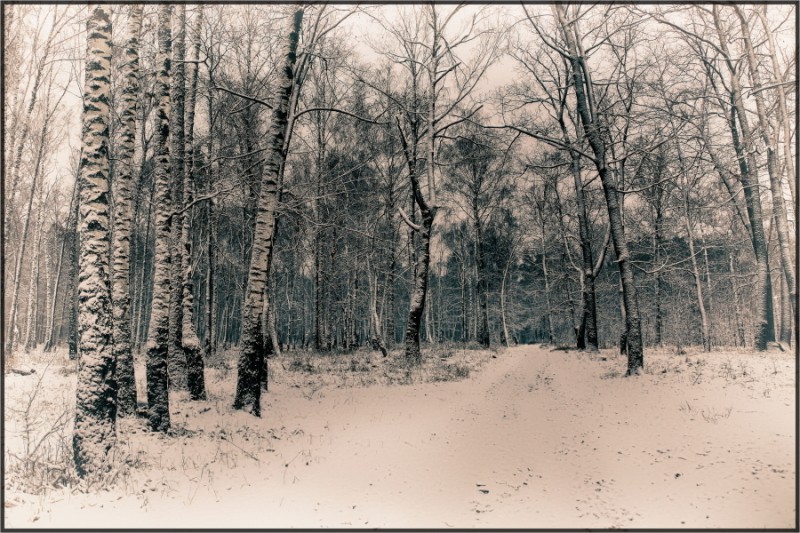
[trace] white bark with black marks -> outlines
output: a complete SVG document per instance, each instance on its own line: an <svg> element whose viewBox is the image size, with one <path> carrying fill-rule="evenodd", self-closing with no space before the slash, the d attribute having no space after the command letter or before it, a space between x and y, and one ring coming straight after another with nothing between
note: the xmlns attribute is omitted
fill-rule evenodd
<svg viewBox="0 0 800 533"><path fill-rule="evenodd" d="M176 4L174 9L171 78L172 83L170 95L171 110L170 121L170 170L172 202L174 214L170 219L171 281L169 299L169 337L168 362L169 388L175 390L185 390L187 386L186 360L182 344L183 308L183 237L183 215L177 214L184 208L185 128L185 49L186 7L182 4Z"/></svg>
<svg viewBox="0 0 800 533"><path fill-rule="evenodd" d="M154 174L155 188L154 194L155 214L155 243L153 285L148 336L146 346L147 361L146 365L147 383L148 415L150 428L154 431L166 432L170 426L167 365L169 334L169 302L171 283L170 247L171 243L170 223L172 206L170 168L169 130L170 126L171 19L172 11L171 5L165 4L159 7L158 32L157 76L156 85L157 111L155 129L155 146L156 154Z"/></svg>
<svg viewBox="0 0 800 533"><path fill-rule="evenodd" d="M260 417L261 381L264 365L262 325L263 299L272 258L273 240L282 167L285 156L284 145L288 128L289 104L294 87L295 66L297 58L297 49L304 11L298 8L291 18L286 46L268 134L264 166L264 179L258 200L252 252L247 282L247 292L242 310L242 329L239 350L237 385L233 407Z"/></svg>
<svg viewBox="0 0 800 533"><path fill-rule="evenodd" d="M194 326L194 287L192 279L192 209L185 209L182 216L181 246L182 250L182 313L181 344L186 367L187 387L191 398L195 400L206 399L203 355L201 345ZM194 134L196 95L198 75L198 60L201 41L201 29L203 6L197 5L193 27L192 46L192 55L189 62L188 89L185 100L185 156L183 190L185 207L194 201Z"/></svg>
<svg viewBox="0 0 800 533"><path fill-rule="evenodd" d="M119 416L130 416L135 413L137 400L131 341L130 294L130 244L132 225L132 187L135 169L135 141L137 105L139 89L139 36L141 31L143 6L139 3L129 6L128 39L125 48L125 59L121 72L125 85L122 92L122 109L120 114L119 139L115 174L113 184L114 214L113 265L112 292L114 327L114 353L117 363Z"/></svg>
<svg viewBox="0 0 800 533"><path fill-rule="evenodd" d="M110 73L112 49L112 26L108 7L93 4L88 24L87 54L84 102L82 142L83 147L80 168L80 218L78 229L80 239L79 262L78 301L79 312L78 326L80 362L77 380L75 422L73 434L73 455L78 476L87 477L101 475L109 466L109 455L116 442L116 398L115 363L113 351L110 273L111 232L109 206L109 171Z"/></svg>

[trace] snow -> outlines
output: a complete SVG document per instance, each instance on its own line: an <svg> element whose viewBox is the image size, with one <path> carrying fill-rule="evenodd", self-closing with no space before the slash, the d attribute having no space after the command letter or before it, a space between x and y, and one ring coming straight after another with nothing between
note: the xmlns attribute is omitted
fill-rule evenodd
<svg viewBox="0 0 800 533"><path fill-rule="evenodd" d="M456 351L449 360L472 368L466 380L405 385L389 384L384 378L370 380L363 367L346 375L311 373L291 371L292 353L272 362L270 391L264 395L262 419L231 410L235 375L233 362L206 369L209 401L189 402L183 394L171 395L173 435L164 437L148 432L144 420L121 420L119 456L130 464L116 483L88 493L74 488L54 488L41 495L26 494L6 474L6 527L67 528L283 528L292 527L497 528L501 527L570 528L795 528L796 363L792 355L780 352L692 352L687 355L647 350L643 376L624 378L625 361L607 350L595 355L536 346L521 346L493 353ZM46 373L44 391L55 398L74 390L74 374L52 368ZM22 398L38 377L5 375L7 398ZM20 416L5 406L7 449L20 449ZM389 361L372 355L370 374L389 376ZM50 410L64 405L58 400L46 404Z"/></svg>

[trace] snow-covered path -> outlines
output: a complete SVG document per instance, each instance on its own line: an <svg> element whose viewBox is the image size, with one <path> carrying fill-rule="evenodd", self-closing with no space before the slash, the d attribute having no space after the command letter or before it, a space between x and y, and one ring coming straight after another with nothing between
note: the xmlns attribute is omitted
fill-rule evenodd
<svg viewBox="0 0 800 533"><path fill-rule="evenodd" d="M732 386L721 395L702 383L684 389L692 396L683 397L668 383L656 384L652 377L601 379L609 367L571 353L553 352L536 347L520 347L508 351L476 378L464 382L372 391L368 396L352 390L328 435L330 445L315 449L321 457L283 497L309 524L398 527L700 527L789 527L793 521L793 406L775 398L767 413L747 412L752 400L749 388ZM680 408L684 400L696 405L694 415ZM304 512L304 502L315 501L315 513ZM713 421L715 414L724 415L731 408L730 416Z"/></svg>
<svg viewBox="0 0 800 533"><path fill-rule="evenodd" d="M623 361L590 359L587 355L525 346L502 351L483 371L464 381L408 386L322 389L312 394L293 387L271 391L262 421L237 412L226 417L215 453L178 441L166 445L157 471L163 478L134 479L126 494L70 495L41 507L35 527L337 527L511 527L794 528L794 362L788 354L775 369L762 356L741 354L755 380L737 380L714 371L724 360L701 364L699 373L689 358L665 372L658 371L631 379L618 377ZM195 413L188 420L199 419L196 431L209 435L210 425Z"/></svg>

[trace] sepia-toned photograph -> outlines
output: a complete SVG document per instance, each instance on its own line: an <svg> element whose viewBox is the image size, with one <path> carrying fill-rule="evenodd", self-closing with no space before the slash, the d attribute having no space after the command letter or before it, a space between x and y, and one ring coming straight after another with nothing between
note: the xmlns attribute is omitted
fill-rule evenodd
<svg viewBox="0 0 800 533"><path fill-rule="evenodd" d="M4 530L539 529L798 530L797 3L771 3L412 3L27 3L12 0L2 4L2 457Z"/></svg>

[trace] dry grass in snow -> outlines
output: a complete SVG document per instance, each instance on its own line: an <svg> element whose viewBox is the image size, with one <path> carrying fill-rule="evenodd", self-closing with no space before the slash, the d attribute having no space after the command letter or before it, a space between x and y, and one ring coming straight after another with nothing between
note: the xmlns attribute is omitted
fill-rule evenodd
<svg viewBox="0 0 800 533"><path fill-rule="evenodd" d="M6 527L151 527L156 528L265 527L504 527L793 528L795 512L795 359L787 353L693 352L686 355L648 350L644 375L624 379L624 361L610 352L593 354L523 346L497 352L439 348L429 352L423 368L408 370L395 359L364 351L349 355L287 354L270 362L270 391L264 395L263 419L231 410L236 364L229 356L208 363L209 401L190 403L182 393L171 395L173 431L168 437L148 432L142 419L121 420L115 475L101 486L84 487L62 469L68 461L75 378L71 362L38 354L25 361L35 375L5 375Z"/></svg>

